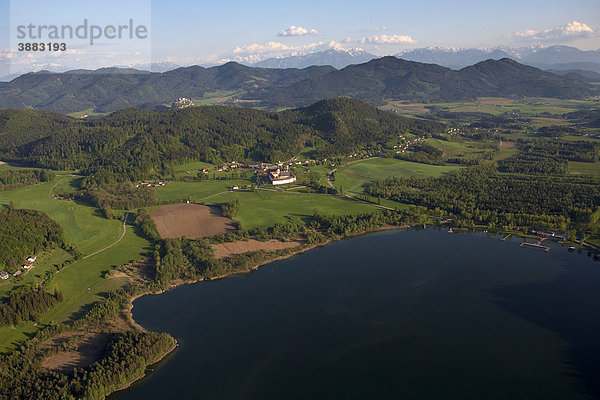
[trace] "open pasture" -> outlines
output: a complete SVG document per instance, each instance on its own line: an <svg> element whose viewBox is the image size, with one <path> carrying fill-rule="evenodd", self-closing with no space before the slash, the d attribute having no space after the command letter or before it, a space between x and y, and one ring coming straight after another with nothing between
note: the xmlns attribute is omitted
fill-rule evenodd
<svg viewBox="0 0 600 400"><path fill-rule="evenodd" d="M461 167L455 166L436 166L395 159L385 158L375 158L347 165L342 167L335 172L335 186L339 188L341 186L344 192L355 193L361 193L368 185L377 181L392 177L420 177L439 176L444 173L456 170Z"/></svg>

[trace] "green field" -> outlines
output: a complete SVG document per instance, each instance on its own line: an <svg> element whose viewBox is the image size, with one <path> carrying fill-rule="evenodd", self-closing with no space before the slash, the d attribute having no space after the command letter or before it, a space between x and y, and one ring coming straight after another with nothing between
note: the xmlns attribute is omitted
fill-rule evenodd
<svg viewBox="0 0 600 400"><path fill-rule="evenodd" d="M316 209L321 214L351 214L371 212L377 209L373 206L353 200L322 194L312 194L290 191L284 192L260 189L253 192L245 191L224 193L207 199L204 203L208 205L222 203L236 198L241 202L235 218L246 229L259 226L271 226L277 223L284 223L296 219L305 220L313 215Z"/></svg>
<svg viewBox="0 0 600 400"><path fill-rule="evenodd" d="M597 102L591 101L542 98L532 98L515 100L504 98L496 98L489 97L485 98L479 98L475 101L423 104L425 103L409 103L402 101L388 101L388 104L381 108L394 111L400 114L417 116L429 113L429 107L436 107L453 112L473 112L486 113L494 115L498 115L517 112L524 115L537 115L545 113L560 115L597 105Z"/></svg>
<svg viewBox="0 0 600 400"><path fill-rule="evenodd" d="M170 182L165 186L156 188L160 202L172 202L178 200L189 200L193 202L199 202L210 196L223 192L228 192L233 185L236 185L244 187L253 183L247 180L210 180L201 182Z"/></svg>
<svg viewBox="0 0 600 400"><path fill-rule="evenodd" d="M193 202L209 205L217 205L233 199L239 199L240 207L236 215L236 220L240 221L245 228L250 228L258 226L271 226L277 223L283 223L292 218L299 218L303 219L313 215L316 208L322 213L339 214L358 213L372 211L375 207L347 199L342 199L322 194L311 194L294 191L278 190L266 187L253 191L246 190L230 191L231 185L238 185L243 188L252 183L248 181L240 180L234 181L175 182L171 182L164 187L157 188L160 202L169 202L181 199L188 199Z"/></svg>
<svg viewBox="0 0 600 400"><path fill-rule="evenodd" d="M173 168L174 173L177 175L187 175L186 172L190 172L189 176L196 176L200 169L208 168L213 173L214 165L204 162L199 161L191 162L179 165L175 165Z"/></svg>
<svg viewBox="0 0 600 400"><path fill-rule="evenodd" d="M16 170L29 169L39 169L37 168L30 168L18 165L5 163L4 162L0 162L0 171Z"/></svg>
<svg viewBox="0 0 600 400"><path fill-rule="evenodd" d="M51 194L73 191L73 183L80 177L59 175L53 181L25 187L5 192L0 192L0 204L9 204L12 200L21 208L40 210L45 212L65 229L68 242L76 246L85 255L100 250L120 239L123 230L122 222L117 220L108 220L102 217L98 209L71 201L54 199ZM48 312L41 320L42 324L67 321L78 315L92 303L99 299L109 291L122 285L125 281L118 279L105 279L102 274L113 267L139 258L150 243L133 232L133 227L129 226L123 240L114 246L101 253L71 264L55 275L48 285L48 290L60 289L64 296L64 301ZM21 280L10 279L11 284L1 287L0 294L5 293L16 285L38 281L43 273L64 260L66 256L62 249L46 254L41 254L36 266ZM13 349L39 327L30 322L14 328L0 327L0 352Z"/></svg>
<svg viewBox="0 0 600 400"><path fill-rule="evenodd" d="M121 228L121 222L116 220L108 220L103 217L98 209L71 201L53 199L50 192L57 193L72 191L73 189L70 185L79 178L72 176L57 175L54 181L24 187L10 191L0 193L0 204L8 204L13 200L19 208L39 210L45 212L65 229L68 242L76 246L84 255L114 242L120 236Z"/></svg>
<svg viewBox="0 0 600 400"><path fill-rule="evenodd" d="M107 113L99 113L94 111L94 108L88 108L88 109L80 111L67 114L69 116L76 118L80 118L84 115L93 116L103 116L109 114Z"/></svg>
<svg viewBox="0 0 600 400"><path fill-rule="evenodd" d="M492 142L487 143L483 142L470 142L466 141L458 142L453 142L436 139L426 139L424 142L437 148L443 152L446 157L458 157L477 158L481 158L487 153L493 152L496 150L497 144ZM485 148L486 144L489 148Z"/></svg>
<svg viewBox="0 0 600 400"><path fill-rule="evenodd" d="M439 176L444 173L456 170L461 167L453 166L437 166L387 158L375 158L367 160L360 161L345 165L335 172L335 186L339 188L341 186L346 193L362 193L365 187L376 181L392 177L420 177Z"/></svg>
<svg viewBox="0 0 600 400"><path fill-rule="evenodd" d="M600 162L592 163L584 162L568 161L568 171L570 174L587 175L600 176Z"/></svg>

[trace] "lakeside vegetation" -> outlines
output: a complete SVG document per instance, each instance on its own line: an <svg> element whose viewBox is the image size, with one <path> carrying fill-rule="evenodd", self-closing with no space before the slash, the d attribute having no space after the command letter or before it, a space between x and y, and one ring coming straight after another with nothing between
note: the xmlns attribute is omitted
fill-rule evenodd
<svg viewBox="0 0 600 400"><path fill-rule="evenodd" d="M367 189L368 195L386 197L402 202L424 206L431 209L436 208L442 209L454 216L457 226L486 225L491 228L500 227L530 227L556 230L564 232L570 227L576 227L582 230L594 228L594 224L600 211L600 180L592 177L563 179L559 177L531 177L513 174L499 174L493 166L489 164L463 170L437 178L416 179L412 178L392 178L375 183Z"/></svg>

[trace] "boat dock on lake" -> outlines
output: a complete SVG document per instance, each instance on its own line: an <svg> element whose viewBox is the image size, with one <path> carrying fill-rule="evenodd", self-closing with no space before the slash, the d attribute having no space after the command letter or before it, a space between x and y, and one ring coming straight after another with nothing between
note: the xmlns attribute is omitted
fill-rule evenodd
<svg viewBox="0 0 600 400"><path fill-rule="evenodd" d="M542 239L535 243L530 243L525 241L521 243L520 247L527 246L544 249L545 252L549 252L551 249L551 247L542 245L542 242L546 239Z"/></svg>

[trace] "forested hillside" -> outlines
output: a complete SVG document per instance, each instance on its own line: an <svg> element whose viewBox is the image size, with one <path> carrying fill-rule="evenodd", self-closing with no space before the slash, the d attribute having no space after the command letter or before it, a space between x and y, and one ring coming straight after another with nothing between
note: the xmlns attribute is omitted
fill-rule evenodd
<svg viewBox="0 0 600 400"><path fill-rule="evenodd" d="M408 61L389 56L337 70L329 66L314 66L303 69L277 69L250 67L231 62L217 67L206 68L195 66L159 73L126 69L106 68L95 71L73 71L65 73L29 73L6 83L0 82L0 108L33 108L62 113L80 112L87 110L104 113L131 107L160 109L182 97L196 100L213 96L217 93L226 93L225 98L232 104L276 108L305 106L326 98L343 96L378 104L387 99L433 102L472 99L482 96L580 98L597 94L597 88L578 78L565 77L520 64L510 59L488 60L457 71L437 65ZM246 104L237 100L250 100Z"/></svg>
<svg viewBox="0 0 600 400"><path fill-rule="evenodd" d="M73 119L49 132L43 137L15 147L8 145L0 146L0 157L26 162L42 167L57 169L80 169L89 176L88 183L111 183L146 178L151 172L166 173L172 164L189 160L207 161L213 164L231 160L284 161L298 154L307 144L320 146L322 156L343 155L367 146L385 143L409 132L417 134L443 132L444 124L398 116L351 99L333 99L322 101L308 108L278 112L223 106L196 107L164 112L129 109L119 111L106 117L85 121ZM21 135L18 123L12 123L9 117L4 134L7 143ZM53 114L40 113L40 120L55 118ZM20 112L14 112L20 118Z"/></svg>
<svg viewBox="0 0 600 400"><path fill-rule="evenodd" d="M57 246L63 245L65 240L65 234L63 228L44 213L38 211L17 209L14 206L8 207L1 206L0 209L0 269L7 268L8 271L13 271L20 268L25 261L27 257L40 252L45 249Z"/></svg>
<svg viewBox="0 0 600 400"><path fill-rule="evenodd" d="M579 98L587 96L596 92L592 87L585 83L542 71L536 68L522 65L510 59L490 60L456 71L433 64L424 64L398 59L394 57L384 57L362 64L349 66L341 70L317 76L284 88L261 89L245 95L246 99L259 99L269 105L289 105L308 104L322 98L345 96L359 99L376 104L385 99L406 100L421 102L466 100L490 96L510 97L521 96L532 97Z"/></svg>

